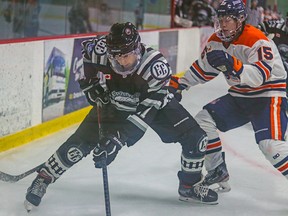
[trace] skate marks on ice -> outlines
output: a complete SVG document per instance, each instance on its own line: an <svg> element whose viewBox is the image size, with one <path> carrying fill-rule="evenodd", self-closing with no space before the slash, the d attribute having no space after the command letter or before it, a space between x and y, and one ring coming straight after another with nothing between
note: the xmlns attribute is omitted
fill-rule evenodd
<svg viewBox="0 0 288 216"><path fill-rule="evenodd" d="M180 168L179 164L181 149L179 144L163 144L155 133L149 129L140 142L129 148L123 148L119 153L116 159L108 168L111 211L113 216L151 216L200 215L227 216L288 216L288 182L281 174L277 173L269 162L265 159L254 140L254 135L247 125L221 135L226 153L227 165L230 175L231 192L219 194L219 204L214 206L201 205L182 202L178 200L178 185L177 172ZM76 216L105 215L105 208L101 170L95 170L91 155L89 155L65 173L56 183L49 186L40 206L28 214L32 216L61 216L65 215ZM0 170L10 174L18 174L30 169L46 160L75 130L77 126L74 126L24 146L0 154ZM0 182L0 216L28 216L23 205L26 191L35 177L36 173L30 175L16 183ZM183 105L194 115L209 101L227 92L222 84L220 91L217 82L196 87L188 93L184 91L183 100Z"/></svg>
<svg viewBox="0 0 288 216"><path fill-rule="evenodd" d="M232 190L227 193L219 194L219 205L211 206L187 203L178 200L178 180L176 174L179 168L180 148L177 144L162 144L156 134L149 129L144 139L135 146L130 148L123 148L115 162L108 168L112 215L155 216L163 215L172 216L181 214L186 215L211 215L215 216L232 215L276 215L282 216L287 215L288 192L287 181L284 177L269 172L274 169L265 159L249 134L245 129L223 135L224 144L239 154L235 155L228 149L226 155L228 168L230 172L230 183ZM105 206L103 193L102 176L101 170L95 170L91 155L89 155L62 176L56 183L49 186L40 206L29 213L29 215L54 216L67 215L72 216L105 215ZM36 175L35 173L14 184L4 182L0 182L1 209L0 216L16 216L27 215L23 205L26 190ZM9 155L0 154L1 170L5 168L5 172L10 169L4 165L11 165L13 161L23 161L15 166L12 171L16 173L24 167L32 166L39 162L39 158L33 154L42 152L42 160L49 157L49 143L55 141L52 136L46 138L47 145L26 145L30 150L6 153ZM248 158L256 164L260 162L265 169L247 164L243 157ZM232 139L234 133L246 135L246 139ZM74 128L70 130L60 135L67 138ZM242 144L234 144L240 140ZM7 158L13 159L11 163ZM33 162L33 158L38 161ZM14 155L10 158L9 154Z"/></svg>

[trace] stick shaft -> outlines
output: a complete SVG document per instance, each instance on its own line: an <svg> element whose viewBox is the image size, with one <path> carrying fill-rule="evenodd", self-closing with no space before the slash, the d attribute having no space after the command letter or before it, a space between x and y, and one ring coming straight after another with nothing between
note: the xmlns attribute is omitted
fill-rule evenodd
<svg viewBox="0 0 288 216"><path fill-rule="evenodd" d="M109 192L108 175L106 160L106 157L102 157L102 170L103 182L104 192L105 204L106 216L111 216L110 198ZM99 134L99 138L100 140L103 136L102 128L101 123L101 103L99 100L97 103L97 112L98 122Z"/></svg>

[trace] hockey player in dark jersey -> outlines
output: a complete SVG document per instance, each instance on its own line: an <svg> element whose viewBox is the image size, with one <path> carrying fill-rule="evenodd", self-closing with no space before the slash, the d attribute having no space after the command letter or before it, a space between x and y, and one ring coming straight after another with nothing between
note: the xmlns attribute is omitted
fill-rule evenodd
<svg viewBox="0 0 288 216"><path fill-rule="evenodd" d="M273 40L277 47L284 65L287 75L288 73L288 14L287 12L286 19L285 21L284 19L278 20L270 20L260 23L258 27L271 39ZM286 94L288 97L288 79L286 79Z"/></svg>
<svg viewBox="0 0 288 216"><path fill-rule="evenodd" d="M133 146L142 137L149 126L158 134L164 143L180 143L182 147L181 162L181 169L178 173L180 200L211 204L217 204L218 194L202 184L202 170L207 141L207 136L190 114L183 108L168 90L167 84L170 80L171 70L167 61L160 52L156 51L140 42L140 36L135 27L132 23L117 23L112 26L107 36L98 36L91 40L83 41L83 53L84 76L79 82L88 100L93 107L89 113L72 136L67 139L38 172L37 176L28 189L26 194L25 207L29 211L35 206L39 205L48 185L54 182L66 171L92 151L95 168L103 168L102 156L106 154L106 164L109 165L115 158L121 148ZM99 139L99 131L97 105L99 101L102 105L101 112L101 126L103 137Z"/></svg>

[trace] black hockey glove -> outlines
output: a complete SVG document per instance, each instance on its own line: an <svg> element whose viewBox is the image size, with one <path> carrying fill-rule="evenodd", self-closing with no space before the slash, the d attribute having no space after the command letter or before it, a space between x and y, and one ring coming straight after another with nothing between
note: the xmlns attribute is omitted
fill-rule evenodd
<svg viewBox="0 0 288 216"><path fill-rule="evenodd" d="M232 56L229 54L221 50L212 50L206 54L207 56L207 60L208 62L211 66L219 71L223 72L228 79L232 76L237 77L235 78L240 78L240 75L243 71L243 63L238 59L234 56Z"/></svg>
<svg viewBox="0 0 288 216"><path fill-rule="evenodd" d="M174 94L175 99L180 102L182 99L182 90L186 89L187 87L188 86L184 84L180 84L179 81L179 77L175 76L172 75L170 79L169 86L169 91Z"/></svg>
<svg viewBox="0 0 288 216"><path fill-rule="evenodd" d="M118 151L127 143L122 139L120 138L120 134L118 131L116 136L111 134L101 139L93 151L93 158L94 164L96 168L102 168L104 164L103 163L103 157L106 157L106 165L109 165L116 157L118 153Z"/></svg>
<svg viewBox="0 0 288 216"><path fill-rule="evenodd" d="M100 80L97 78L93 78L88 81L82 79L78 81L80 86L80 87L84 93L88 101L92 106L96 106L97 102L98 101L99 101L103 104L107 104L110 102L109 97L107 93L100 84Z"/></svg>

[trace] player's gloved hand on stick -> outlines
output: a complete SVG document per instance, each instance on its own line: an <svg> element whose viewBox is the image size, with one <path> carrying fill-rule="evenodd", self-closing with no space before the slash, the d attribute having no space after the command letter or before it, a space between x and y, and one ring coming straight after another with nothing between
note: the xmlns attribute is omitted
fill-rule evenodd
<svg viewBox="0 0 288 216"><path fill-rule="evenodd" d="M78 81L80 86L80 87L84 93L88 101L92 106L96 106L98 100L103 104L107 104L110 102L109 97L107 93L100 84L100 79L96 78L92 78L94 79L90 79L89 81L82 79Z"/></svg>
<svg viewBox="0 0 288 216"><path fill-rule="evenodd" d="M212 50L206 54L207 56L207 60L208 62L211 66L219 71L223 72L226 76L227 77L233 76L239 78L240 78L240 75L243 71L243 63L238 59L234 56L232 56L229 54L221 50Z"/></svg>
<svg viewBox="0 0 288 216"><path fill-rule="evenodd" d="M187 87L188 86L184 84L180 84L179 81L179 77L175 76L172 75L169 83L169 91L174 94L175 99L180 102L182 99L182 90L186 89Z"/></svg>
<svg viewBox="0 0 288 216"><path fill-rule="evenodd" d="M125 141L120 138L120 133L117 132L117 135L111 135L113 134L108 135L101 139L94 149L93 152L93 158L94 164L96 168L102 168L104 164L103 163L103 157L106 157L106 165L108 165L115 159L117 155L119 150L125 145L126 145Z"/></svg>

